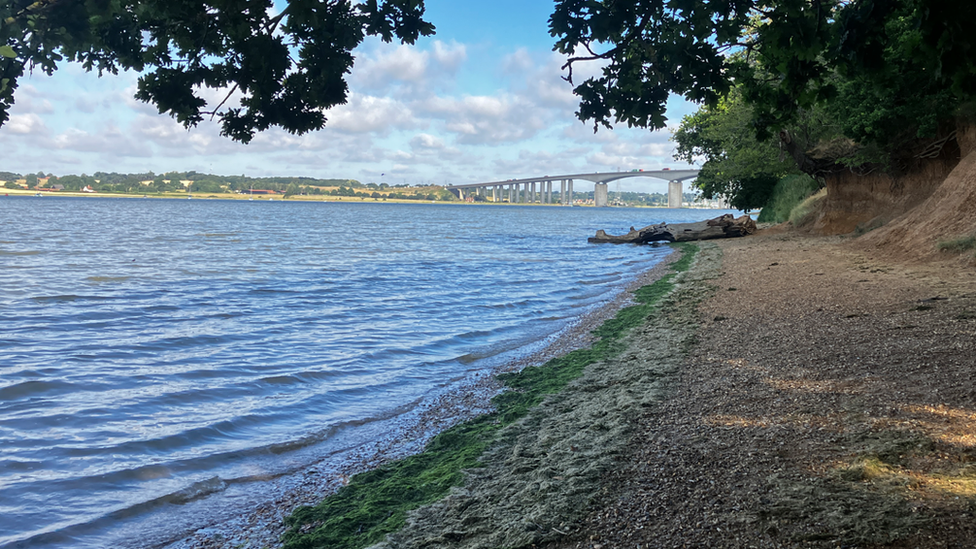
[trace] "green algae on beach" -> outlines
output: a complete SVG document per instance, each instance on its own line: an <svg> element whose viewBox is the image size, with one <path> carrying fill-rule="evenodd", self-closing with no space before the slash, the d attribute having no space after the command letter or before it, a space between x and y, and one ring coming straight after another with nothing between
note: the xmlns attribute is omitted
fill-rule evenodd
<svg viewBox="0 0 976 549"><path fill-rule="evenodd" d="M588 348L579 349L553 359L540 366L530 366L516 373L503 374L498 377L509 389L493 399L494 413L478 417L451 428L434 437L422 453L399 460L353 477L349 483L314 507L301 507L285 520L289 528L283 538L286 549L339 548L363 548L382 541L386 535L402 528L410 511L435 502L446 496L452 487L463 485L466 471L481 468L480 458L492 443L496 442L502 429L526 417L530 410L580 377L588 366L611 358L625 349L622 339L634 328L643 324L660 299L673 289L676 274L688 269L699 247L692 244L673 245L683 255L671 265L671 272L649 285L639 288L634 294L635 305L624 308L592 333L600 339Z"/></svg>

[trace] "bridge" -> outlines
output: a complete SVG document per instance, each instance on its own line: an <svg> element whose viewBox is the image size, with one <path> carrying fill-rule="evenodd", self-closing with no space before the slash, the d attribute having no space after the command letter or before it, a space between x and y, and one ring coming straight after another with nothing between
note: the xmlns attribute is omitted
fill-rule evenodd
<svg viewBox="0 0 976 549"><path fill-rule="evenodd" d="M460 185L452 185L445 187L464 201L467 196L476 195L486 197L490 190L492 202L527 203L553 204L553 182L560 181L560 188L558 198L559 204L573 205L573 183L575 179L590 181L595 183L594 202L596 206L608 206L608 183L616 180L639 177L649 177L669 181L668 203L670 208L681 208L683 189L682 181L695 178L700 170L674 170L666 169L657 171L642 171L591 173L539 177ZM538 195L535 189L538 184Z"/></svg>

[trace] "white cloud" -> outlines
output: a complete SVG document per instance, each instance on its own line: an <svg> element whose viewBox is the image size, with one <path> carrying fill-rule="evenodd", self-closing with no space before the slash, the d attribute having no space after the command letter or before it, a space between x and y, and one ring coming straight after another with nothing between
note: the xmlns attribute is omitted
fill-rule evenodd
<svg viewBox="0 0 976 549"><path fill-rule="evenodd" d="M327 112L328 121L327 127L344 132L356 133L375 132L381 134L386 133L395 128L404 129L417 127L419 124L408 107L396 99L357 94L351 94L347 104L333 109Z"/></svg>
<svg viewBox="0 0 976 549"><path fill-rule="evenodd" d="M546 127L545 114L536 109L528 102L517 96L504 94L496 96L468 96L460 98L442 97L433 98L416 105L418 116L427 117L441 121L445 130L454 134L458 143L473 144L495 144L523 140L533 137L542 129Z"/></svg>
<svg viewBox="0 0 976 549"><path fill-rule="evenodd" d="M432 57L437 63L436 67L442 72L455 73L463 64L467 59L467 51L466 46L452 41L449 45L439 41L434 41L433 46Z"/></svg>
<svg viewBox="0 0 976 549"><path fill-rule="evenodd" d="M429 134L421 133L413 137L410 141L411 147L415 149L439 150L446 148L442 140Z"/></svg>
<svg viewBox="0 0 976 549"><path fill-rule="evenodd" d="M41 117L34 113L19 115L11 115L4 126L4 130L8 131L11 133L22 135L42 135L47 133L47 129L44 122Z"/></svg>
<svg viewBox="0 0 976 549"><path fill-rule="evenodd" d="M522 76L532 70L537 65L526 47L518 49L510 55L504 57L501 63L501 71L504 75L517 77Z"/></svg>
<svg viewBox="0 0 976 549"><path fill-rule="evenodd" d="M391 93L395 92L399 95L416 95L429 92L434 86L453 81L453 77L467 59L466 46L453 42L447 44L440 41L434 41L431 50L423 50L415 46L404 45L394 46L382 43L376 44L367 51L357 52L357 61L349 80L351 88L360 92L381 93Z"/></svg>

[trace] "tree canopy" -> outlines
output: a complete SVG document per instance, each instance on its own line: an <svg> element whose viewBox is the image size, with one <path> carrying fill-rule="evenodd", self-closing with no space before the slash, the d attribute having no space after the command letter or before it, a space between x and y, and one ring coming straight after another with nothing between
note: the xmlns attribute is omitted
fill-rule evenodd
<svg viewBox="0 0 976 549"><path fill-rule="evenodd" d="M559 51L571 56L565 67L572 83L574 66L584 61L600 61L601 73L575 85L580 99L579 117L597 127L619 123L648 128L664 128L666 101L671 93L696 102L713 106L736 86L753 109L753 123L761 139L794 120L800 111L837 97L839 85L863 85L872 91L883 90L897 75L907 75L911 81L908 103L920 96L940 95L940 106L954 106L973 97L976 82L976 3L947 0L648 0L639 2L612 0L558 0L549 25ZM908 120L908 112L894 115L913 128L928 121ZM884 134L880 129L866 133L875 138Z"/></svg>
<svg viewBox="0 0 976 549"><path fill-rule="evenodd" d="M424 0L289 0L281 12L275 12L273 0L0 0L0 126L8 119L18 81L26 71L41 70L51 75L62 61L77 62L90 71L113 73L129 69L141 72L136 98L151 103L189 128L209 116L219 119L222 134L240 142L249 142L257 132L276 126L296 135L324 127L326 120L322 110L347 102L346 75L354 65L352 51L368 36L411 43L434 32L434 26L424 20ZM201 95L201 87L240 93L240 107L224 108L224 104L208 105Z"/></svg>
<svg viewBox="0 0 976 549"><path fill-rule="evenodd" d="M684 117L673 138L677 145L675 158L692 163L705 159L701 170L695 181L695 186L702 190L705 198L712 198L718 195L726 196L731 206L742 211L761 208L771 196L774 186L785 175L799 173L798 168L791 157L785 157L779 147L768 140L764 142L757 140L751 126L752 110L735 91L713 105L706 105L693 114Z"/></svg>
<svg viewBox="0 0 976 549"><path fill-rule="evenodd" d="M645 1L591 0L558 0L550 25L558 50L571 56L564 67L580 98L579 118L598 128L620 123L646 128L664 128L667 99L675 93L701 105L699 111L683 120L674 137L678 145L676 159L706 160L696 184L707 196L726 195L736 207L761 207L779 178L798 169L817 177L834 168L872 165L898 169L898 162L911 157L929 140L948 133L963 107L976 97L976 3L947 0L649 0ZM599 74L575 83L574 68L587 61L599 62ZM822 158L809 156L814 149Z"/></svg>

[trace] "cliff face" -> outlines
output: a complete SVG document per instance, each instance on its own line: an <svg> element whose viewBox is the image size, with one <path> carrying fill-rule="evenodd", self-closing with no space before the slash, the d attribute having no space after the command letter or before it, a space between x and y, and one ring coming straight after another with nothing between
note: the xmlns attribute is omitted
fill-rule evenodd
<svg viewBox="0 0 976 549"><path fill-rule="evenodd" d="M832 235L850 233L859 228L870 228L885 224L914 208L930 197L959 163L961 144L957 146L957 140L951 140L936 157L928 159L913 159L910 168L897 175L891 175L877 171L862 175L849 170L825 176L827 196L813 225L813 230L821 234Z"/></svg>
<svg viewBox="0 0 976 549"><path fill-rule="evenodd" d="M827 195L817 215L813 230L822 234L845 234L859 229L872 230L855 241L855 247L875 251L909 260L927 261L939 257L938 242L976 235L976 126L966 125L958 129L955 139L947 143L935 158L915 159L911 168L902 174L893 176L877 172L860 176L852 172L836 173L826 178ZM972 254L963 256L965 261L972 261Z"/></svg>
<svg viewBox="0 0 976 549"><path fill-rule="evenodd" d="M930 195L925 201L881 228L865 235L856 241L858 247L878 249L889 255L924 261L933 259L945 254L938 249L939 242L976 235L976 152L969 152L949 175ZM973 261L972 251L961 256L966 261Z"/></svg>

